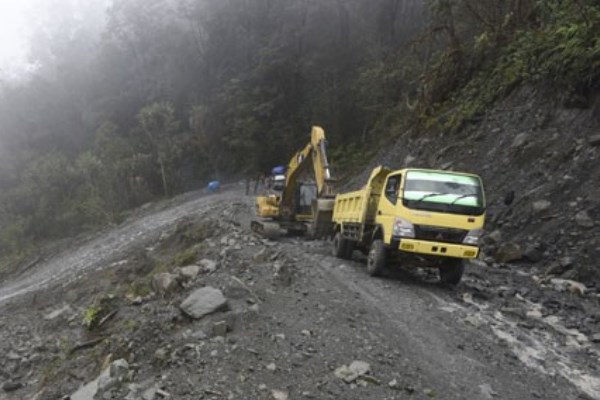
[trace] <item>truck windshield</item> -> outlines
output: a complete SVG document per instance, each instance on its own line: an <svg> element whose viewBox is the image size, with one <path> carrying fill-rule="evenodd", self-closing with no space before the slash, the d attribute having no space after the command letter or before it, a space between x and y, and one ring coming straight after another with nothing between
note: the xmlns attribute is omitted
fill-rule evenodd
<svg viewBox="0 0 600 400"><path fill-rule="evenodd" d="M404 187L403 203L407 208L470 215L482 215L485 208L482 185L480 179L474 176L451 173L427 171L409 171L406 175Z"/></svg>

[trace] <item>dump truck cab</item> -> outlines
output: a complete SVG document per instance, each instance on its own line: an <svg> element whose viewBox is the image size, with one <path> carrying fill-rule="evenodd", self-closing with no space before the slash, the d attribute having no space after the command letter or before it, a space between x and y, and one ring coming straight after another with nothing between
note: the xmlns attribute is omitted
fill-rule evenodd
<svg viewBox="0 0 600 400"><path fill-rule="evenodd" d="M406 169L392 172L386 177L382 194L379 198L378 210L375 221L382 231L384 242L389 245L399 246L399 250L429 255L465 258L476 258L479 251L477 246L484 225L485 203L483 188L480 178L474 175L443 171Z"/></svg>
<svg viewBox="0 0 600 400"><path fill-rule="evenodd" d="M482 180L476 175L450 171L419 169L390 170L384 167L378 167L373 171L365 188L359 191L337 195L334 207L333 219L337 242L334 237L334 253L339 256L348 256L354 247L365 249L369 254L368 269L373 276L381 273L387 261L396 253L419 255L423 258L431 260L431 265L439 267L442 280L451 283L459 283L463 269L462 260L478 257L479 251L478 243L483 231L486 205Z"/></svg>

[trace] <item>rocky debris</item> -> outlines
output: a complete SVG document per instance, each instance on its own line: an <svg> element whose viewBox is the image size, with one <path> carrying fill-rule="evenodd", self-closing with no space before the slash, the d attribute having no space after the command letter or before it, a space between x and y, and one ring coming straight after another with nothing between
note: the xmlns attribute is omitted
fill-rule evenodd
<svg viewBox="0 0 600 400"><path fill-rule="evenodd" d="M523 147L528 142L529 138L529 134L525 132L519 133L521 134L516 135L511 145L511 147L515 149Z"/></svg>
<svg viewBox="0 0 600 400"><path fill-rule="evenodd" d="M579 282L573 281L571 280L554 278L549 281L553 286L555 290L562 292L567 291L573 294L580 296L584 296L587 289L585 285Z"/></svg>
<svg viewBox="0 0 600 400"><path fill-rule="evenodd" d="M530 244L532 245L527 245L524 251L523 252L523 259L533 263L536 263L542 260L544 256L543 253L542 249L536 244Z"/></svg>
<svg viewBox="0 0 600 400"><path fill-rule="evenodd" d="M196 290L191 294L181 303L180 308L185 314L194 319L199 319L214 312L226 309L228 305L227 300L220 290L210 287L204 287Z"/></svg>
<svg viewBox="0 0 600 400"><path fill-rule="evenodd" d="M560 275L572 268L573 264L573 260L569 257L564 257L557 261L553 262L547 267L545 271L545 275Z"/></svg>
<svg viewBox="0 0 600 400"><path fill-rule="evenodd" d="M501 244L494 255L494 260L499 263L507 263L516 261L520 260L523 256L523 252L520 246L515 243L509 242Z"/></svg>
<svg viewBox="0 0 600 400"><path fill-rule="evenodd" d="M123 384L126 378L129 371L129 365L126 360L122 359L118 359L111 363L108 369L108 374L103 375L98 379L97 388L97 394L101 395L105 393L114 388L116 388Z"/></svg>
<svg viewBox="0 0 600 400"><path fill-rule="evenodd" d="M588 143L592 146L600 146L600 134L596 134L598 135L593 135L588 137Z"/></svg>
<svg viewBox="0 0 600 400"><path fill-rule="evenodd" d="M552 204L550 201L546 200L540 200L533 203L532 204L532 209L535 214L539 214L543 213L547 211L551 208Z"/></svg>
<svg viewBox="0 0 600 400"><path fill-rule="evenodd" d="M214 336L221 337L226 335L229 329L228 325L226 321L220 321L213 323L212 328L213 337Z"/></svg>
<svg viewBox="0 0 600 400"><path fill-rule="evenodd" d="M500 230L496 229L488 234L483 238L484 243L492 245L499 244L502 240L502 234Z"/></svg>
<svg viewBox="0 0 600 400"><path fill-rule="evenodd" d="M274 400L288 400L289 396L289 393L286 391L273 389L271 392Z"/></svg>
<svg viewBox="0 0 600 400"><path fill-rule="evenodd" d="M587 211L584 210L579 212L575 215L575 222L581 227L586 229L593 228L595 225L594 221L589 215Z"/></svg>
<svg viewBox="0 0 600 400"><path fill-rule="evenodd" d="M199 261L199 265L203 268L205 272L210 273L215 272L218 266L217 262L213 260L207 259L203 259Z"/></svg>
<svg viewBox="0 0 600 400"><path fill-rule="evenodd" d="M334 375L338 378L349 384L355 381L360 378L365 376L370 373L371 369L370 364L359 360L355 360L349 365L343 365L338 368L334 371Z"/></svg>
<svg viewBox="0 0 600 400"><path fill-rule="evenodd" d="M195 280L200 273L201 271L201 267L196 265L189 265L191 266L186 266L181 268L179 272L179 275L184 279L182 280L186 282Z"/></svg>
<svg viewBox="0 0 600 400"><path fill-rule="evenodd" d="M49 313L44 316L44 320L51 321L56 319L63 315L63 314L72 312L73 311L70 305L64 305L64 306Z"/></svg>
<svg viewBox="0 0 600 400"><path fill-rule="evenodd" d="M483 399L492 399L497 396L498 396L498 393L494 391L491 385L486 383L486 384L479 385L479 388L481 392Z"/></svg>
<svg viewBox="0 0 600 400"><path fill-rule="evenodd" d="M151 287L156 294L164 295L175 292L180 288L179 282L178 275L173 274L169 273L160 273L153 276L151 284Z"/></svg>
<svg viewBox="0 0 600 400"><path fill-rule="evenodd" d="M9 382L5 382L2 386L2 390L6 392L12 392L16 391L20 389L24 386L21 382L13 381L7 381Z"/></svg>
<svg viewBox="0 0 600 400"><path fill-rule="evenodd" d="M83 386L70 396L70 400L94 400L95 395L99 390L99 383L101 379L110 378L109 372L109 368L106 368L97 378L87 384Z"/></svg>

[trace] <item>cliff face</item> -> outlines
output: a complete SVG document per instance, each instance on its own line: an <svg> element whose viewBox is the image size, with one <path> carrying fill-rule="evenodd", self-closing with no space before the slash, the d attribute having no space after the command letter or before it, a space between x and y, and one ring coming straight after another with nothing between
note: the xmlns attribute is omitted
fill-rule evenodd
<svg viewBox="0 0 600 400"><path fill-rule="evenodd" d="M540 276L559 276L584 282L588 286L600 287L600 180L600 97L585 103L585 108L572 108L573 104L548 95L545 90L526 87L516 91L490 109L479 121L469 124L455 134L440 132L411 132L379 155L371 165L384 164L397 168L412 166L451 169L476 173L483 177L489 206L486 231L493 234L485 240L484 257L489 264L502 260L497 251L505 252L508 243L513 243L510 259L526 268L538 268ZM368 170L353 182L359 186L368 174Z"/></svg>

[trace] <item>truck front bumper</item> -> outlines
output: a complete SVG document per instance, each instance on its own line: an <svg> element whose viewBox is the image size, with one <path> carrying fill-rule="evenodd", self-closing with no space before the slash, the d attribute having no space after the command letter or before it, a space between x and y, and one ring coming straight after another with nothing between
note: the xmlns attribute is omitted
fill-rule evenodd
<svg viewBox="0 0 600 400"><path fill-rule="evenodd" d="M398 246L399 251L434 256L450 257L467 259L476 258L479 253L479 248L474 246L437 242L426 241L413 239L406 239L402 238Z"/></svg>

